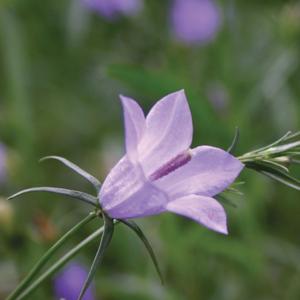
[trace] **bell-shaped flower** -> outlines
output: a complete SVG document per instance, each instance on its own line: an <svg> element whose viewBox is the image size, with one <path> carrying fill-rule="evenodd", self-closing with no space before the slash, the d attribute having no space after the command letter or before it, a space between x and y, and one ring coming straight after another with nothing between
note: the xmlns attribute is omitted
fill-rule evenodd
<svg viewBox="0 0 300 300"><path fill-rule="evenodd" d="M127 97L121 96L124 113L125 125L126 154L109 173L99 193L99 200L103 210L112 218L119 219L135 218L159 214L167 211L188 217L213 230L227 234L226 214L223 208L213 197L226 189L238 176L244 165L237 159L227 152L211 146L201 146L190 149L193 132L192 117L184 91L182 90L168 95L156 103L145 118L143 111L135 101Z"/></svg>

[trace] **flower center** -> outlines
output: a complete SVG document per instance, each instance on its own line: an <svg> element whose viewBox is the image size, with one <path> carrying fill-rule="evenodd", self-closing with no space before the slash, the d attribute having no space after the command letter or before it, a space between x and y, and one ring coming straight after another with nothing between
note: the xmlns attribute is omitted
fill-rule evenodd
<svg viewBox="0 0 300 300"><path fill-rule="evenodd" d="M161 167L150 175L149 178L150 181L154 181L159 179L165 176L179 168L187 163L191 160L191 155L188 150L185 152L178 155L173 159L168 162Z"/></svg>

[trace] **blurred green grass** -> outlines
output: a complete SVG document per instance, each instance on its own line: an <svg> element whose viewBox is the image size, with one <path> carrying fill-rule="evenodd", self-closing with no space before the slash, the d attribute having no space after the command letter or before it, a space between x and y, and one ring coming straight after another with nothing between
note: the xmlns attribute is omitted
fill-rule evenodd
<svg viewBox="0 0 300 300"><path fill-rule="evenodd" d="M90 187L79 178L54 162L38 163L39 157L55 154L67 157L103 180L110 169L123 153L123 124L118 94L122 93L136 98L145 109L149 109L156 100L168 93L182 88L186 90L192 110L194 125L194 144L209 144L225 148L230 144L236 126L240 127L241 137L237 152L239 154L270 142L287 131L299 129L300 101L299 69L300 33L299 2L293 1L220 1L224 16L222 29L213 43L202 47L186 47L173 41L168 30L168 2L146 0L144 11L136 18L119 20L113 23L89 12L74 17L74 1L0 1L0 139L7 147L9 177L5 184L1 185L0 196L4 197L24 187L43 185L65 186L90 191ZM299 193L246 170L241 177L247 183L241 188L245 196L235 199L236 209L227 205L230 235L223 237L183 218L167 214L138 221L144 229L156 250L166 278L166 285L162 287L142 246L126 229L119 228L103 265L96 274L97 293L101 299L209 299L213 300L256 299L267 300L300 299L300 235L300 210ZM0 299L15 282L24 275L54 240L88 212L86 206L57 197L46 195L31 195L11 203L13 212L7 220L8 209L0 211ZM226 101L222 109L215 107L210 91L215 86L220 88ZM32 299L53 299L50 281L39 289ZM92 244L80 256L80 260L89 265L98 245ZM95 228L94 223L69 244L70 248Z"/></svg>

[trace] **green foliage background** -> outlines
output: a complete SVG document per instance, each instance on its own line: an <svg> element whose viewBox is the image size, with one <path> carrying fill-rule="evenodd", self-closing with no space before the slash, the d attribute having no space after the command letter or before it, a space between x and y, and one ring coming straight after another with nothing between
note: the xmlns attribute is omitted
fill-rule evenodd
<svg viewBox="0 0 300 300"><path fill-rule="evenodd" d="M61 186L92 191L88 184L55 162L37 163L40 157L53 154L63 156L75 162L102 180L123 152L123 123L118 93L136 98L146 111L160 98L167 93L184 88L188 96L194 120L194 145L209 144L225 148L231 143L235 126L239 126L241 134L237 155L273 141L288 130L299 130L300 102L300 3L296 1L219 1L223 14L223 26L214 43L200 47L190 47L178 44L171 38L168 15L171 1L148 0L142 13L133 19L123 18L115 22L109 22L97 15L81 9L75 0L48 1L26 0L0 1L0 140L7 146L9 179L0 188L0 194L3 199L14 192L26 187L45 185ZM96 274L97 299L113 300L117 299L210 300L260 299L265 300L300 299L300 193L274 183L247 169L240 178L246 183L240 188L245 195L233 199L236 207L225 205L228 215L230 236L222 236L203 228L189 220L169 214L138 220L156 250L166 281L165 286L161 286L153 267L141 243L127 230L119 226L103 265ZM88 213L86 205L54 196L34 194L7 204L0 211L0 299L4 299L5 295L59 236ZM34 293L31 299L53 299L51 280ZM217 87L226 100L223 108L217 108L211 101L210 90ZM95 242L79 255L78 259L89 266L97 246ZM62 253L73 246L100 225L96 221L66 246Z"/></svg>

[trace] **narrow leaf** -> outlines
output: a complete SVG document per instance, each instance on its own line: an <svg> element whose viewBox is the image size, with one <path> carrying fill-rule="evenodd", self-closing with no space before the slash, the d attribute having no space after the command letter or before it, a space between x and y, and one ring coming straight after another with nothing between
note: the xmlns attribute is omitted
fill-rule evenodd
<svg viewBox="0 0 300 300"><path fill-rule="evenodd" d="M216 199L220 202L226 205L233 206L231 207L237 208L237 205L223 193L220 194L215 196Z"/></svg>
<svg viewBox="0 0 300 300"><path fill-rule="evenodd" d="M291 163L300 164L300 160L298 159L296 159L292 158L291 161Z"/></svg>
<svg viewBox="0 0 300 300"><path fill-rule="evenodd" d="M293 177L288 174L287 173L273 167L270 167L266 165L259 162L254 162L256 163L248 163L247 162L246 167L253 169L271 178L272 179L282 183L297 190L300 190L300 181Z"/></svg>
<svg viewBox="0 0 300 300"><path fill-rule="evenodd" d="M228 152L232 154L234 151L239 140L240 132L239 133L239 129L237 126L235 129L235 133L232 143L228 149L227 152Z"/></svg>
<svg viewBox="0 0 300 300"><path fill-rule="evenodd" d="M238 181L233 183L230 185L234 187L243 185L246 183L243 181Z"/></svg>
<svg viewBox="0 0 300 300"><path fill-rule="evenodd" d="M80 167L68 160L62 157L58 156L46 156L40 160L41 162L47 160L52 159L57 160L59 161L72 170L83 177L91 183L95 187L97 192L99 192L101 186L101 182L96 178L95 177L84 170L80 168Z"/></svg>
<svg viewBox="0 0 300 300"><path fill-rule="evenodd" d="M295 149L300 146L300 141L297 141L292 143L276 146L269 149L267 150L271 152L272 152L272 154L276 153L280 153L293 149Z"/></svg>
<svg viewBox="0 0 300 300"><path fill-rule="evenodd" d="M292 156L299 156L300 155L300 151L289 151L285 153L285 155Z"/></svg>
<svg viewBox="0 0 300 300"><path fill-rule="evenodd" d="M146 237L143 232L140 228L134 221L126 220L118 220L127 226L135 232L144 244L144 245L148 251L156 270L160 278L162 284L164 284L164 280L162 274L160 270L159 265L152 247L150 243Z"/></svg>
<svg viewBox="0 0 300 300"><path fill-rule="evenodd" d="M101 238L100 244L89 272L89 273L85 282L78 298L78 300L82 300L86 291L90 285L94 277L97 267L102 263L105 252L111 241L114 229L114 224L113 220L108 217L104 214L103 216L104 220L104 230L103 234Z"/></svg>
<svg viewBox="0 0 300 300"><path fill-rule="evenodd" d="M294 139L300 136L300 131L293 133L289 132L291 133L285 138L285 141L289 140Z"/></svg>
<svg viewBox="0 0 300 300"><path fill-rule="evenodd" d="M48 250L39 260L34 266L28 274L28 275L23 278L23 279L13 292L7 297L7 300L20 299L18 296L30 285L31 285L32 281L36 276L43 268L46 264L60 247L66 243L74 234L78 233L78 232L81 228L92 220L96 217L96 212L92 212L85 218L73 227L65 234L52 246L48 249Z"/></svg>
<svg viewBox="0 0 300 300"><path fill-rule="evenodd" d="M82 250L85 247L101 235L103 232L104 227L102 225L102 227L98 229L91 234L86 238L78 244L75 246L62 257L53 263L49 268L45 270L45 272L32 283L31 284L21 295L17 298L13 297L14 298L7 298L10 300L15 300L32 299L28 297L43 283L58 271L63 266Z"/></svg>
<svg viewBox="0 0 300 300"><path fill-rule="evenodd" d="M244 193L237 189L233 187L229 187L223 192L225 192L238 195L241 196L245 195L244 194Z"/></svg>
<svg viewBox="0 0 300 300"><path fill-rule="evenodd" d="M33 188L25 189L9 197L8 200L15 198L27 193L34 192L46 192L58 194L63 195L83 201L94 206L97 206L97 198L89 194L79 191L62 188L52 187L37 187Z"/></svg>
<svg viewBox="0 0 300 300"><path fill-rule="evenodd" d="M259 161L255 161L247 162L245 163L247 167L249 167L253 169L258 168L269 171L273 170L277 170L281 171L285 173L289 173L289 172L288 168L285 167L280 164L274 162L269 160L257 160Z"/></svg>
<svg viewBox="0 0 300 300"><path fill-rule="evenodd" d="M300 190L300 184L295 178L288 176L283 176L269 172L265 171L261 171L261 173L269 177L274 180L278 180L277 181L282 183L288 186L297 190Z"/></svg>
<svg viewBox="0 0 300 300"><path fill-rule="evenodd" d="M266 160L262 160L262 162L267 164L268 165L273 166L273 167L283 171L284 172L289 173L289 169L288 168L281 164L276 162L277 161L272 160L264 159Z"/></svg>
<svg viewBox="0 0 300 300"><path fill-rule="evenodd" d="M277 145L286 140L291 136L292 132L290 131L289 130L286 134L274 142L266 146L265 146L251 152L254 153L261 152L270 148Z"/></svg>

